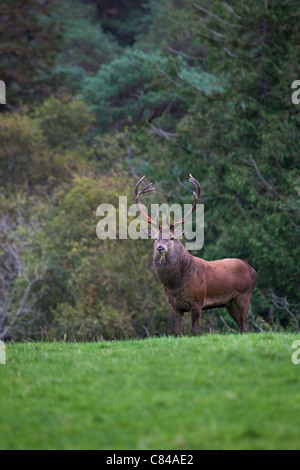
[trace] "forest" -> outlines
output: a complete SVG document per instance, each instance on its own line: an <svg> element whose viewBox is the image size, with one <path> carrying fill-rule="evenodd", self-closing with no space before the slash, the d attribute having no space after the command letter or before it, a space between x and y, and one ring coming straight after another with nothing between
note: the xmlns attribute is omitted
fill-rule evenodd
<svg viewBox="0 0 300 470"><path fill-rule="evenodd" d="M96 208L103 202L118 206L119 196L125 196L134 204L134 186L141 176L155 182L156 192L147 195L147 203L189 204L193 199L187 176L191 173L200 182L205 213L205 241L202 249L191 253L207 260L238 257L253 266L258 276L249 311L249 329L254 332L300 331L300 203L300 134L299 105L292 101L292 83L300 79L300 44L299 11L292 0L255 1L179 0L17 0L1 3L0 80L6 84L6 103L0 105L0 340L93 341L167 335L172 332L171 315L152 265L153 240L98 240ZM199 333L225 332L237 329L225 310L211 310L204 314Z"/></svg>

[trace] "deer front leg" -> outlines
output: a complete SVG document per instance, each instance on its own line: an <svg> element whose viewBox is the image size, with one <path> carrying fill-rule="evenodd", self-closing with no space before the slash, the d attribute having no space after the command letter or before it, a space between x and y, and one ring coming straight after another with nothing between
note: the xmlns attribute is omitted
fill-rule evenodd
<svg viewBox="0 0 300 470"><path fill-rule="evenodd" d="M173 334L176 336L182 336L182 328L183 316L183 312L179 312L173 309L172 308L173 324Z"/></svg>
<svg viewBox="0 0 300 470"><path fill-rule="evenodd" d="M198 306L193 306L191 309L191 314L192 326L191 333L193 336L197 336L199 331L199 322L201 318L202 310L201 306L200 306L196 305Z"/></svg>

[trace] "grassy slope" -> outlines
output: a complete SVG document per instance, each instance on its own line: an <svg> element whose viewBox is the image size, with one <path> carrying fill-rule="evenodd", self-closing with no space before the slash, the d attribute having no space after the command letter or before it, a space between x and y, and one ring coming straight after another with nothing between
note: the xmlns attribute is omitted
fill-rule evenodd
<svg viewBox="0 0 300 470"><path fill-rule="evenodd" d="M135 341L93 343L87 344L37 343L15 344L7 347L7 365L0 365L0 424L0 449L56 448L61 449L211 449L218 448L283 449L300 447L300 367L291 363L291 344L299 335L264 334L188 337L178 339L166 337Z"/></svg>

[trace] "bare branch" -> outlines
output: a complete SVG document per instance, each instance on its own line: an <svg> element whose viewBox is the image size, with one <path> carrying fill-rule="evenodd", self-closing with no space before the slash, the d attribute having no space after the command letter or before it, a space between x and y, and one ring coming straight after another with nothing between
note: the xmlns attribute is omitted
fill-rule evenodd
<svg viewBox="0 0 300 470"><path fill-rule="evenodd" d="M249 307L249 309L248 316L251 322L256 329L261 332L264 332L263 328L260 327L257 323L253 314L251 310L251 307Z"/></svg>
<svg viewBox="0 0 300 470"><path fill-rule="evenodd" d="M181 52L167 45L167 47L169 50L177 55L183 56L184 57L188 59L194 59L199 60L200 58L201 57L193 56L192 56L188 54Z"/></svg>
<svg viewBox="0 0 300 470"><path fill-rule="evenodd" d="M225 321L223 317L221 315L220 317L226 328L235 334L237 334L237 331L228 326Z"/></svg>
<svg viewBox="0 0 300 470"><path fill-rule="evenodd" d="M163 130L163 129L155 127L151 122L147 121L149 126L151 127L152 131L156 134L169 140L172 137L176 137L180 134L176 133L171 133Z"/></svg>
<svg viewBox="0 0 300 470"><path fill-rule="evenodd" d="M224 37L225 36L221 34L210 28L206 25L204 24L203 26L210 32L214 35L221 39L224 42L225 41Z"/></svg>
<svg viewBox="0 0 300 470"><path fill-rule="evenodd" d="M194 4L195 8L196 8L204 13L208 14L208 15L213 17L219 21L225 24L230 24L227 21L221 18L215 14L201 6L195 3Z"/></svg>
<svg viewBox="0 0 300 470"><path fill-rule="evenodd" d="M231 6L224 2L222 2L223 6L232 14L238 19L241 19L241 16L237 15Z"/></svg>
<svg viewBox="0 0 300 470"><path fill-rule="evenodd" d="M288 301L286 296L282 297L276 296L276 295L273 290L271 294L271 299L275 309L284 309L293 320L298 331L300 331L299 318L300 317L299 313L293 313L290 308L299 308L300 304L290 304Z"/></svg>
<svg viewBox="0 0 300 470"><path fill-rule="evenodd" d="M165 76L168 81L169 81L177 87L181 86L179 85L181 84L177 82L170 77L166 72L159 68L158 69L158 70L161 74Z"/></svg>
<svg viewBox="0 0 300 470"><path fill-rule="evenodd" d="M34 307L36 299L32 291L35 284L42 279L47 267L45 260L45 253L34 268L34 274L29 274L22 262L20 254L28 242L16 232L17 224L7 216L2 216L0 220L0 247L1 251L0 256L0 339L3 339L8 333L13 336L22 334L26 325L35 323L39 314ZM28 240L32 239L32 234L39 230L39 223L32 219L29 223L25 222L20 209L19 210L17 223L25 229L28 235ZM21 283L16 286L16 282L17 278L21 278Z"/></svg>
<svg viewBox="0 0 300 470"><path fill-rule="evenodd" d="M238 56L232 53L225 47L223 47L223 49L229 56L233 58L237 58Z"/></svg>
<svg viewBox="0 0 300 470"><path fill-rule="evenodd" d="M270 189L273 193L274 194L281 199L283 199L283 196L278 193L265 179L260 172L256 163L252 156L253 155L250 155L250 159L253 165L258 176L264 184L264 185Z"/></svg>

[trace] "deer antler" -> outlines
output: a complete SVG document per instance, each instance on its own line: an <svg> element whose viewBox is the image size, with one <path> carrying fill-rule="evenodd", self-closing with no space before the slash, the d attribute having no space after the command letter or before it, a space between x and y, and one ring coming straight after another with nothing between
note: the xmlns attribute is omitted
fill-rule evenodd
<svg viewBox="0 0 300 470"><path fill-rule="evenodd" d="M145 176L145 174L138 182L136 185L135 190L135 196L136 204L144 220L150 224L153 224L154 226L159 228L159 223L152 220L146 213L143 209L140 199L140 195L143 194L153 191L155 188L150 186L154 185L153 184L152 182L145 186L142 190L138 190L140 183L144 180Z"/></svg>
<svg viewBox="0 0 300 470"><path fill-rule="evenodd" d="M193 184L195 186L196 190L196 193L195 191L193 192L194 202L192 207L186 215L180 220L174 223L174 227L184 224L187 219L192 215L196 208L196 206L200 199L201 193L201 188L199 183L190 173L189 175L189 182Z"/></svg>

